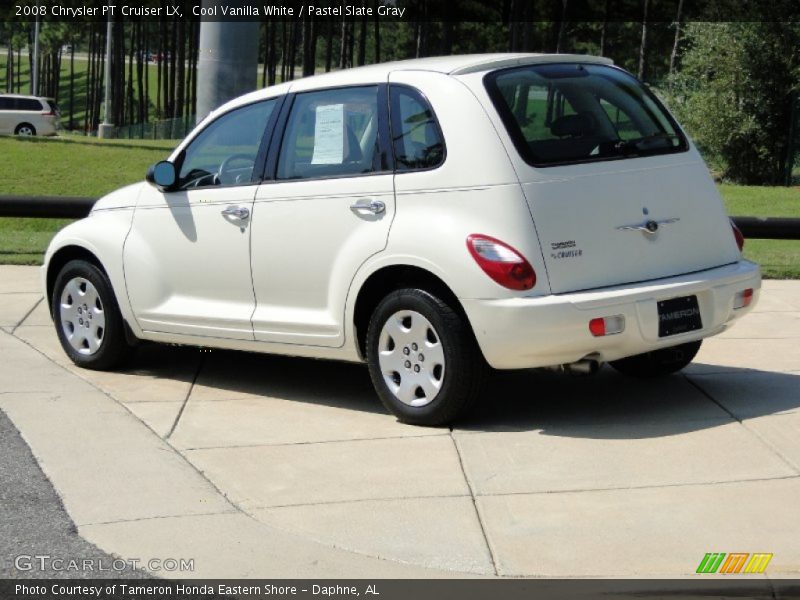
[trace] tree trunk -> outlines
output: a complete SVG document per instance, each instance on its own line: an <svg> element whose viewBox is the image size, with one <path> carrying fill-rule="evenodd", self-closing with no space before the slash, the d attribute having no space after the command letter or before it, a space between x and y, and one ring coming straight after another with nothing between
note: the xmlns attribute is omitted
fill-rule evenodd
<svg viewBox="0 0 800 600"><path fill-rule="evenodd" d="M673 74L677 57L679 45L681 29L681 25L682 11L684 0L679 0L675 21L675 33L673 47L670 55L669 70L669 76Z"/></svg>
<svg viewBox="0 0 800 600"><path fill-rule="evenodd" d="M177 78L177 49L178 43L176 22L181 20L176 18L172 22L171 26L170 47L170 66L169 95L170 99L169 104L169 118L176 118L176 108L177 100L176 96Z"/></svg>
<svg viewBox="0 0 800 600"><path fill-rule="evenodd" d="M263 88L267 86L267 81L269 61L268 56L268 42L270 35L270 21L266 21L263 23L264 31L263 41L264 45L263 62L261 77L261 87Z"/></svg>
<svg viewBox="0 0 800 600"><path fill-rule="evenodd" d="M68 129L72 130L75 128L74 117L74 58L76 41L73 37L71 40L70 57L70 73L69 96L69 114Z"/></svg>
<svg viewBox="0 0 800 600"><path fill-rule="evenodd" d="M381 63L380 31L380 19L376 10L374 18L374 63Z"/></svg>
<svg viewBox="0 0 800 600"><path fill-rule="evenodd" d="M174 117L179 118L183 117L184 113L186 71L185 58L186 36L185 27L186 21L180 18L177 22L177 32L176 36L177 46L176 58L177 64L176 84L175 93L175 104Z"/></svg>
<svg viewBox="0 0 800 600"><path fill-rule="evenodd" d="M134 124L136 121L135 107L136 108L133 83L134 79L134 60L136 53L136 23L130 23L130 44L128 62L128 75L126 83L126 96L127 102L126 111L128 124Z"/></svg>
<svg viewBox="0 0 800 600"><path fill-rule="evenodd" d="M96 78L95 104L93 112L93 120L91 124L91 129L96 130L100 122L100 114L102 101L104 100L103 95L105 72L111 66L107 64L105 51L107 40L107 33L105 28L101 28L98 42L96 50L98 53L98 63L99 67Z"/></svg>
<svg viewBox="0 0 800 600"><path fill-rule="evenodd" d="M340 69L345 69L347 66L346 59L347 61L347 56L346 52L347 42L348 27L347 20L343 18L342 23L340 45L340 58L339 65Z"/></svg>
<svg viewBox="0 0 800 600"><path fill-rule="evenodd" d="M643 9L642 28L640 49L639 54L638 77L640 80L644 81L647 75L647 58L646 60L647 52L647 21L649 0L643 0Z"/></svg>
<svg viewBox="0 0 800 600"><path fill-rule="evenodd" d="M609 0L605 0L603 16L603 20L601 26L601 32L600 39L599 52L600 56L606 56L606 51L608 20L609 4ZM684 0L680 0L681 2Z"/></svg>
<svg viewBox="0 0 800 600"><path fill-rule="evenodd" d="M556 53L560 53L564 51L565 41L566 18L567 16L568 0L562 0L562 8L559 22L558 23L558 31L556 41Z"/></svg>
<svg viewBox="0 0 800 600"><path fill-rule="evenodd" d="M155 119L159 121L162 117L162 96L163 78L164 46L163 42L164 36L164 21L159 22L158 50L156 54L157 64L157 81L156 96Z"/></svg>
<svg viewBox="0 0 800 600"><path fill-rule="evenodd" d="M329 20L327 24L326 46L325 61L325 71L330 73L332 66L333 36L333 20Z"/></svg>
<svg viewBox="0 0 800 600"><path fill-rule="evenodd" d="M317 28L315 22L311 17L307 17L303 25L303 77L314 75L316 64L316 46Z"/></svg>
<svg viewBox="0 0 800 600"><path fill-rule="evenodd" d="M277 35L277 31L274 21L270 26L270 34L268 41L268 52L267 56L268 72L268 85L272 86L276 83L277 61L275 40Z"/></svg>
<svg viewBox="0 0 800 600"><path fill-rule="evenodd" d="M5 89L7 93L13 92L14 76L14 60L13 45L10 39L7 48L6 80Z"/></svg>
<svg viewBox="0 0 800 600"><path fill-rule="evenodd" d="M17 79L17 93L21 93L21 45L17 47L17 67L16 71Z"/></svg>
<svg viewBox="0 0 800 600"><path fill-rule="evenodd" d="M357 64L362 67L366 61L367 29L368 31L368 17L365 10L365 14L362 16L360 24L359 45L357 60ZM362 8L366 8L366 4L365 0L362 0Z"/></svg>
<svg viewBox="0 0 800 600"><path fill-rule="evenodd" d="M142 23L143 31L144 50L143 59L144 80L143 101L143 122L149 122L149 109L150 97L149 76L150 68L149 70L150 41L149 28L146 23Z"/></svg>
<svg viewBox="0 0 800 600"><path fill-rule="evenodd" d="M136 26L137 43L136 66L137 89L136 92L137 116L136 121L143 124L146 120L144 106L144 83L143 79L144 73L144 62L146 58L144 46L143 27L142 21L137 21Z"/></svg>

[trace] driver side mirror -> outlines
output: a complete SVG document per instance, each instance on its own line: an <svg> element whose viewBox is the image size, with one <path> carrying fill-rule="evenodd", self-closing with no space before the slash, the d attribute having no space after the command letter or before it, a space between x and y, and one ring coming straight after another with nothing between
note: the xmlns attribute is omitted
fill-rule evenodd
<svg viewBox="0 0 800 600"><path fill-rule="evenodd" d="M175 165L168 161L161 161L149 167L146 176L146 181L157 187L162 191L170 191L175 185L177 181L177 175Z"/></svg>

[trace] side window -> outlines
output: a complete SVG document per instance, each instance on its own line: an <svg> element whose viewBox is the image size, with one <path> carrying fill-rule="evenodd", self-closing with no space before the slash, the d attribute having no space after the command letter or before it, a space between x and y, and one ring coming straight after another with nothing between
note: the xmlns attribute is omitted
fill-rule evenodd
<svg viewBox="0 0 800 600"><path fill-rule="evenodd" d="M40 101L33 99L19 98L21 99L17 99L17 109L24 111L42 111L43 107Z"/></svg>
<svg viewBox="0 0 800 600"><path fill-rule="evenodd" d="M0 110L13 110L13 105L14 107L13 101L11 98L0 97Z"/></svg>
<svg viewBox="0 0 800 600"><path fill-rule="evenodd" d="M277 102L275 98L232 110L209 124L190 144L185 150L179 173L179 189L226 185L246 185L251 183L256 160L268 122Z"/></svg>
<svg viewBox="0 0 800 600"><path fill-rule="evenodd" d="M433 112L426 99L417 91L409 87L390 85L391 121L393 148L397 171L405 171L434 168L443 162L445 148L442 134Z"/></svg>
<svg viewBox="0 0 800 600"><path fill-rule="evenodd" d="M369 86L301 93L296 96L287 122L278 160L277 178L281 180L346 176L381 171L381 156L379 142L378 86Z"/></svg>

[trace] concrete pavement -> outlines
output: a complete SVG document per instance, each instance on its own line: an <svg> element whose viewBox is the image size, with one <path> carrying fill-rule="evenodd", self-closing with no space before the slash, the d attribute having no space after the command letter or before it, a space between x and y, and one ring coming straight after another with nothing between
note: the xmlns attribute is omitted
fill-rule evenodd
<svg viewBox="0 0 800 600"><path fill-rule="evenodd" d="M629 380L606 368L595 378L578 379L547 372L515 372L495 376L477 414L451 431L399 425L377 402L364 367L311 360L144 345L124 373L97 373L73 367L60 348L39 293L37 268L0 267L0 407L21 431L84 538L106 551L125 557L194 558L195 571L170 576L221 577L427 577L475 575L579 577L592 576L690 577L706 552L773 552L766 576L799 576L800 486L800 282L765 281L760 306L728 332L705 343L695 362L684 373L657 382Z"/></svg>

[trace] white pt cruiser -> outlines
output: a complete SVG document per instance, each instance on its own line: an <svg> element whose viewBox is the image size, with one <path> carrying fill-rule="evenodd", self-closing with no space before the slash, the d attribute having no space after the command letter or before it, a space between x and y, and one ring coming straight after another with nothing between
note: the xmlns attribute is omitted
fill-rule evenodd
<svg viewBox="0 0 800 600"><path fill-rule="evenodd" d="M741 235L732 226L701 156L667 110L639 81L604 58L572 55L495 54L433 58L370 66L281 84L240 97L210 114L168 158L150 169L146 180L99 199L89 217L62 229L46 252L43 283L63 350L81 367L106 370L118 364L138 340L366 362L379 398L402 421L433 426L457 418L478 396L488 370L560 366L587 371L606 361L629 376L655 376L675 372L691 362L704 338L721 332L755 305L761 280L758 266L741 258Z"/></svg>

